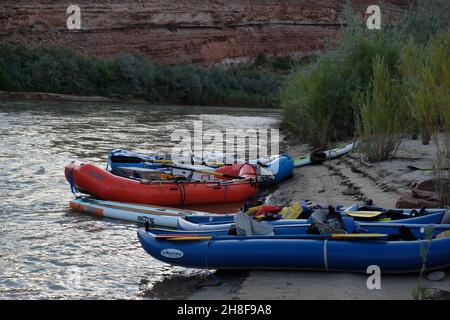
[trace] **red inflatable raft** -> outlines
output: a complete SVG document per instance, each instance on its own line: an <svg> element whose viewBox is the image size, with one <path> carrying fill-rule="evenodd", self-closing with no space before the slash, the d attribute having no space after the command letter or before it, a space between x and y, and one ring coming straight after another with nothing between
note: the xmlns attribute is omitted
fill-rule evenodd
<svg viewBox="0 0 450 320"><path fill-rule="evenodd" d="M221 167L215 171L234 176L239 176L246 179L219 179L213 182L176 182L172 181L150 182L143 182L113 175L109 172L94 165L78 161L73 161L65 166L65 175L67 180L77 189L81 192L89 194L103 200L169 206L240 202L244 201L258 192L258 187L255 182L256 176L256 168L249 164L239 164Z"/></svg>

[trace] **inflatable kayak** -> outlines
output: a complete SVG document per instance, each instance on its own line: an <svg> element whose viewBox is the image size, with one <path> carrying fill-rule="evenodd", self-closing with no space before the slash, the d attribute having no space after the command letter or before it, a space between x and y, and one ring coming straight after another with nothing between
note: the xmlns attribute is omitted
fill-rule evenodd
<svg viewBox="0 0 450 320"><path fill-rule="evenodd" d="M446 209L398 209L382 208L367 206L359 206L356 204L348 207L336 206L333 208L344 217L351 217L356 221L372 223L394 223L423 224L450 224L450 210ZM234 223L234 214L228 214L218 221L213 218L208 220L203 216L191 216L187 223L180 223L177 228L181 230L188 230L225 229ZM277 214L268 221L262 221L273 225L296 224L307 223L307 218L291 219L284 219ZM301 206L303 211L300 217L304 214L307 216L311 215L317 208L317 206L308 208L303 201Z"/></svg>
<svg viewBox="0 0 450 320"><path fill-rule="evenodd" d="M183 235L158 233L146 230L142 228L138 230L138 238L145 251L153 257L161 261L174 265L192 268L223 269L290 269L359 272L366 272L368 267L372 265L378 266L382 273L401 273L418 272L422 269L423 261L421 256L422 248L428 248L425 270L441 269L450 265L450 237L445 237L450 227L442 225L433 232L434 239L425 241L425 225L412 226L414 233L420 236L419 240L405 241L389 241L385 236L399 233L401 225L387 224L378 228L376 233L341 235L328 235L306 234L300 229L297 234L264 236L204 235Z"/></svg>
<svg viewBox="0 0 450 320"><path fill-rule="evenodd" d="M242 164L226 166L216 169L215 173L223 177L213 182L190 182L169 180L165 181L151 181L130 179L114 175L109 172L94 165L78 161L73 161L65 166L65 176L73 191L77 190L103 200L131 203L147 204L167 206L179 206L199 204L224 203L233 203L242 202L257 193L259 189L256 180L256 170L251 164Z"/></svg>
<svg viewBox="0 0 450 320"><path fill-rule="evenodd" d="M229 221L228 214L216 214L190 210L148 205L107 201L83 197L78 197L68 202L71 208L83 213L90 214L100 217L104 217L139 223L149 222L149 225L172 228L177 228L179 219L188 221L190 216L198 218L201 217L203 222L213 222L217 223Z"/></svg>
<svg viewBox="0 0 450 320"><path fill-rule="evenodd" d="M234 226L234 215L229 214L221 217L221 221L212 217L208 220L208 216L193 215L188 218L178 220L176 226L177 230L191 232L204 231L213 233L228 230ZM446 224L450 223L450 213L445 214L445 211L438 211L440 212L429 213L428 215L419 217L402 219L403 220L395 220L387 222L368 221L353 219L361 224L362 223L371 225L398 224L398 223L419 225L426 224L434 224L438 225L442 223ZM309 220L305 219L281 219L277 220L261 221L263 223L272 225L276 227L307 224Z"/></svg>
<svg viewBox="0 0 450 320"><path fill-rule="evenodd" d="M367 234L385 234L387 230L395 230L388 233L391 234L398 233L399 227L408 228L412 235L418 239L422 237L427 226L433 228L433 236L448 230L450 226L449 224L436 225L432 224L419 224L397 223L378 223L376 224L364 222L358 222L351 228L357 229ZM178 236L182 237L193 236L222 236L229 235L235 227L234 223L228 228L212 230L213 229L183 230L173 228L169 229L165 227L153 227L149 224L149 231L154 234L161 234L169 236ZM303 223L292 221L289 223L271 226L271 231L273 231L273 235L293 236L301 234L307 234L307 230L312 225L309 223ZM181 223L190 223L183 219L178 219L178 225Z"/></svg>
<svg viewBox="0 0 450 320"><path fill-rule="evenodd" d="M295 159L294 162L295 167L300 167L308 165L314 163L320 163L327 160L336 158L350 152L355 147L355 143L351 143L342 147L331 149L326 151L314 152L310 155Z"/></svg>
<svg viewBox="0 0 450 320"><path fill-rule="evenodd" d="M152 225L164 227L176 228L179 230L191 231L206 230L208 231L227 230L234 224L234 218L235 214L231 213L225 214L216 214L207 212L148 205L108 201L84 197L78 197L69 202L70 207L80 212L103 217L118 219L139 223L145 223L147 220ZM447 213L446 209L428 209L423 216L404 218L400 220L393 220L385 223L397 223L399 222L411 224L433 224L450 223L450 211ZM309 221L306 219L278 219L280 220L266 221L262 222L277 226L299 224L305 224ZM404 210L406 217L411 214L412 209ZM349 208L354 209L356 205L345 208L340 208L342 212ZM376 220L367 220L368 223L376 222L381 223Z"/></svg>

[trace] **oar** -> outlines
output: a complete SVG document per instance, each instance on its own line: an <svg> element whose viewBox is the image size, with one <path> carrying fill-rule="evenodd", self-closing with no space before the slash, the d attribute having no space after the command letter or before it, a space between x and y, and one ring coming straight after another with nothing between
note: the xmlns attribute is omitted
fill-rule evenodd
<svg viewBox="0 0 450 320"><path fill-rule="evenodd" d="M186 235L181 234L175 235L156 235L155 238L158 239L162 239L174 241L193 241L210 240L214 239L218 240L222 239L231 240L254 239L309 239L326 240L330 239L337 240L355 240L364 239L381 238L385 238L389 235L385 234L373 233L356 233L354 234L341 234L319 235L314 234L296 235L289 235L267 236L204 236L196 234Z"/></svg>
<svg viewBox="0 0 450 320"><path fill-rule="evenodd" d="M182 166L178 166L169 164L161 164L166 167L178 169L191 171L193 172L205 174L212 175L234 179L246 179L245 177L230 175L213 171L210 171L192 168Z"/></svg>
<svg viewBox="0 0 450 320"><path fill-rule="evenodd" d="M414 166L407 166L408 169L415 171L432 171L445 170L449 170L449 168L443 168L439 169L433 168L421 168Z"/></svg>
<svg viewBox="0 0 450 320"><path fill-rule="evenodd" d="M146 160L143 162L149 162L163 164L173 164L178 163L173 160ZM212 163L210 164L204 161L200 164L203 165L211 167L215 166L219 167L228 165L229 164L221 163Z"/></svg>

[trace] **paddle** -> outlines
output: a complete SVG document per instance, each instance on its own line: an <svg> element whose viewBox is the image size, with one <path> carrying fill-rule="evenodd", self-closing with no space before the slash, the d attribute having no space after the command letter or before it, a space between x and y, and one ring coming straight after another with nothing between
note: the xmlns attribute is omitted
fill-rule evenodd
<svg viewBox="0 0 450 320"><path fill-rule="evenodd" d="M407 166L408 169L415 171L432 171L445 170L449 170L450 168L443 168L439 169L433 168L421 168L414 166Z"/></svg>
<svg viewBox="0 0 450 320"><path fill-rule="evenodd" d="M388 236L387 234L371 233L355 233L353 234L341 234L319 235L314 234L296 235L289 235L267 236L206 236L195 234L189 234L185 235L181 234L173 235L155 235L155 239L162 239L174 241L192 241L211 240L213 239L218 240L222 239L231 240L256 239L309 239L326 240L330 239L335 240L354 240L365 239L380 238L384 238Z"/></svg>

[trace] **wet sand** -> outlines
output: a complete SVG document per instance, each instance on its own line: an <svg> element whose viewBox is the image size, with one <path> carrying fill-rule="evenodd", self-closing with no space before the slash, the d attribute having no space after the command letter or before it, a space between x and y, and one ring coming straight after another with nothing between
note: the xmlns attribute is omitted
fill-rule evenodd
<svg viewBox="0 0 450 320"><path fill-rule="evenodd" d="M415 171L408 170L407 166L412 165L423 168L431 167L435 158L435 148L433 144L423 146L419 140L404 140L395 159L373 164L362 162L357 151L321 165L313 165L295 169L294 177L284 183L271 195L270 200L273 204L288 205L294 201L308 199L316 203L349 205L371 199L376 206L394 207L397 200L402 193L408 192L412 183L432 177L433 172ZM412 299L412 292L418 284L419 274L397 275L382 275L380 290L369 290L366 284L369 274L360 274L325 272L278 271L251 271L242 283L224 280L221 286L203 288L192 293L189 299L320 299ZM445 270L447 275L442 281L424 281L426 286L443 290L450 290L450 270ZM288 149L288 153L295 157L307 153L306 146L295 146Z"/></svg>

